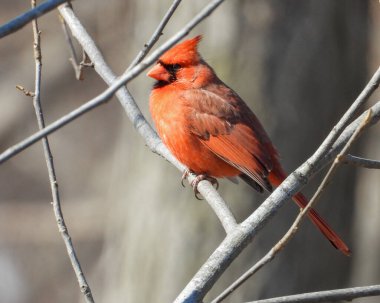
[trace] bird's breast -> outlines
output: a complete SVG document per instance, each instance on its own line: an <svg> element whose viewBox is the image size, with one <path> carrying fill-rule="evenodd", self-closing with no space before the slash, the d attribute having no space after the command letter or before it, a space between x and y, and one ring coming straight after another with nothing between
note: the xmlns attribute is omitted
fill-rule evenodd
<svg viewBox="0 0 380 303"><path fill-rule="evenodd" d="M164 143L179 160L185 164L182 160L183 156L187 154L193 150L197 149L197 144L196 139L190 130L190 128L186 105L181 100L180 94L174 93L167 90L153 90L150 100L150 111L158 133Z"/></svg>
<svg viewBox="0 0 380 303"><path fill-rule="evenodd" d="M191 119L189 119L189 113L192 109L185 101L181 99L181 94L177 94L166 90L153 90L150 99L150 111L158 133L164 143L177 159L197 174L207 174L216 177L221 177L238 175L239 171L222 160L206 147L198 136L191 132Z"/></svg>

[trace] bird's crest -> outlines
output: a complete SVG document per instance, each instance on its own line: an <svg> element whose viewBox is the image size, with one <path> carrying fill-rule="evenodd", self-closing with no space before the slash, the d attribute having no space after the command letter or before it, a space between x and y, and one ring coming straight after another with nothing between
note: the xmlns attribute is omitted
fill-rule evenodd
<svg viewBox="0 0 380 303"><path fill-rule="evenodd" d="M191 39L186 40L170 49L161 56L160 59L164 64L179 64L184 66L189 65L196 64L200 61L200 56L197 50L197 46L203 36L199 35Z"/></svg>

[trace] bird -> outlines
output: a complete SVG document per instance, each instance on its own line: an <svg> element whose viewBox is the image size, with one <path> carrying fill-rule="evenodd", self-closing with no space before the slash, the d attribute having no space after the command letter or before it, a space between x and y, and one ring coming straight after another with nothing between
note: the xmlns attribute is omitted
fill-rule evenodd
<svg viewBox="0 0 380 303"><path fill-rule="evenodd" d="M220 80L211 66L207 64L198 51L198 46L203 36L199 35L176 45L161 55L156 63L146 75L156 80L153 86L149 99L149 109L159 137L175 157L188 168L182 177L182 182L189 172L198 175L192 183L195 191L199 181L206 179L217 185L216 178L240 178L259 192L267 191L271 192L284 181L287 176L279 160L279 155L264 128L254 113L237 93ZM334 247L346 255L350 255L350 250L344 242L314 209L310 209L308 216L314 224L331 243ZM292 198L299 207L304 208L308 202L307 198L301 193L297 193Z"/></svg>

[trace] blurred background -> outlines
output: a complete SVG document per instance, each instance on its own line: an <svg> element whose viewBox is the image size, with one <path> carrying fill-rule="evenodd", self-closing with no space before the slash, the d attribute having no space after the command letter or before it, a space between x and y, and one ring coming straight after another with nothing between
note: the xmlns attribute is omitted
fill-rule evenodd
<svg viewBox="0 0 380 303"><path fill-rule="evenodd" d="M180 184L181 173L149 150L133 128L116 99L85 115L49 137L55 161L64 215L84 271L97 302L172 302L224 237L224 231L206 202L196 200L189 186L184 189ZM292 171L310 156L366 84L380 62L379 19L379 1L351 0L240 0L226 2L190 35L204 34L200 52L223 80L238 92L260 118L279 150L286 170ZM303 292L380 283L380 236L380 171L341 167L317 208L354 251L351 257L345 257L333 248L309 222L305 222L295 237L281 254L229 298L225 302L238 302ZM49 183L41 144L37 144L0 166L0 303L49 302L83 302L78 286L53 216ZM75 11L115 72L121 74L150 36L172 1L141 0L77 1L73 2ZM33 91L34 71L31 25L0 40L0 143L2 151L36 131L37 126L31 99L14 88L17 83ZM104 90L106 86L91 69L85 69L85 81L77 81L70 63L68 50L57 13L53 11L39 20L42 37L43 72L42 101L47 123L54 121ZM290 201L224 274L207 297L207 301L215 296L260 258L285 232L299 211ZM220 190L239 220L246 218L266 198L244 185L221 182ZM162 41L174 34L204 6L206 1L183 1L165 30ZM362 135L352 153L380 160L379 126ZM149 121L148 97L153 82L143 74L130 84L129 88ZM14 0L0 3L0 25L29 8L29 1ZM322 172L303 191L310 197L322 177ZM378 302L378 298L366 298L354 302ZM378 101L379 93L370 100Z"/></svg>

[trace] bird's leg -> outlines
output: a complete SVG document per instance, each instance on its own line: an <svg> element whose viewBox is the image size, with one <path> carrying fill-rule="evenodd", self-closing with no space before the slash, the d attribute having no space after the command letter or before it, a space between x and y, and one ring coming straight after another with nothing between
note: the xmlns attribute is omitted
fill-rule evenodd
<svg viewBox="0 0 380 303"><path fill-rule="evenodd" d="M199 174L201 175L197 175L195 179L191 182L191 187L192 185L195 195L195 196L198 200L202 200L203 199L198 196L200 194L197 188L197 187L200 181L207 180L217 189L219 188L219 184L216 178L214 178L204 174Z"/></svg>

